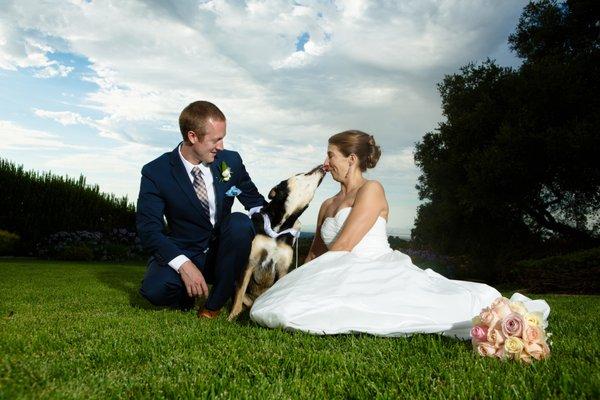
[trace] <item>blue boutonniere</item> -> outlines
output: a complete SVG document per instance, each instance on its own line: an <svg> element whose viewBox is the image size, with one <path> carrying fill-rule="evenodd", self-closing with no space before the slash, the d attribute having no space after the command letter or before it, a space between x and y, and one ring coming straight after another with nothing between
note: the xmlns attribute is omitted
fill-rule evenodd
<svg viewBox="0 0 600 400"><path fill-rule="evenodd" d="M223 160L220 165L219 167L221 175L221 182L225 181L226 182L230 180L232 173L230 168Z"/></svg>
<svg viewBox="0 0 600 400"><path fill-rule="evenodd" d="M242 193L242 191L235 186L232 186L225 194L230 197L234 197Z"/></svg>

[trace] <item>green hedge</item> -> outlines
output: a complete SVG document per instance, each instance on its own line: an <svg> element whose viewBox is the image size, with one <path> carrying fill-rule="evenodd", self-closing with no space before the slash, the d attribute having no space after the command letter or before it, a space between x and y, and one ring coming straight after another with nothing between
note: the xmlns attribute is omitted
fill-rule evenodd
<svg viewBox="0 0 600 400"><path fill-rule="evenodd" d="M87 230L94 231L107 231L113 228L125 228L135 232L135 206L129 203L126 196L119 198L111 194L102 193L97 185L88 185L82 175L77 179L53 175L48 172L40 173L32 171L25 171L22 167L0 158L0 187L2 191L0 198L0 228L16 233L21 237L20 250L24 254L42 239L55 232Z"/></svg>
<svg viewBox="0 0 600 400"><path fill-rule="evenodd" d="M524 260L516 263L510 270L511 280L519 284L530 291L540 293L546 292L563 293L595 294L600 293L600 247L589 249L560 256L556 256L535 260Z"/></svg>

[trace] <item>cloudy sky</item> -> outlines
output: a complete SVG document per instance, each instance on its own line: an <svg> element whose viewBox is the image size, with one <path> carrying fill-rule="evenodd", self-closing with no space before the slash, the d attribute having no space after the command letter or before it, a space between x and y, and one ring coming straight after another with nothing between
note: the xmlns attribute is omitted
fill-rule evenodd
<svg viewBox="0 0 600 400"><path fill-rule="evenodd" d="M413 145L442 120L437 82L468 62L493 58L503 65L519 65L505 44L526 2L521 0L275 1L180 0L176 1L51 1L3 0L0 10L0 156L30 169L72 176L85 175L89 183L98 184L103 191L137 199L141 166L175 147L181 138L176 121L183 106L202 98L216 103L229 119L226 147L240 152L253 179L262 193L292 174L308 170L323 161L328 137L345 129L360 129L373 134L384 151L380 163L367 177L382 181L391 207L389 226L394 233L410 232L419 202L415 187L418 171L413 162ZM339 188L328 176L302 220L308 231L315 223L319 204Z"/></svg>

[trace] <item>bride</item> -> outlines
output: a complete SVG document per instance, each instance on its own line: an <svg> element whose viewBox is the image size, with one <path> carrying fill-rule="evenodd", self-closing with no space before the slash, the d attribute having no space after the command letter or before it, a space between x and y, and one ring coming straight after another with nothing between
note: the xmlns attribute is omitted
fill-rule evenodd
<svg viewBox="0 0 600 400"><path fill-rule="evenodd" d="M472 318L502 294L486 284L448 279L430 269L421 269L413 264L408 256L390 248L387 238L386 226L389 208L382 185L378 181L364 179L363 172L376 165L381 153L372 136L360 131L352 130L339 133L330 138L324 167L340 185L340 192L323 202L319 212L316 233L304 265L283 277L255 301L250 313L251 320L271 328L280 327L317 334L334 334L360 332L383 336L403 336L415 333L439 333L468 340ZM550 309L544 300L532 300L515 292L511 300L523 301L530 311L541 311L546 320Z"/></svg>

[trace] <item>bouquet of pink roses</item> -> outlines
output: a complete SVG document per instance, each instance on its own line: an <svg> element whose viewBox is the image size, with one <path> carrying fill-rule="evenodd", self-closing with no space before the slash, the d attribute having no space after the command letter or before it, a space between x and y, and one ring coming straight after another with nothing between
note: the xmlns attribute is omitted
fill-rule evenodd
<svg viewBox="0 0 600 400"><path fill-rule="evenodd" d="M529 312L522 301L511 301L503 296L495 300L490 306L483 309L479 315L473 318L473 326L470 333L474 349L482 356L487 356L505 359L510 358L530 363L534 359L539 360L547 358L550 352L547 340L551 334L545 332L546 324L541 312Z"/></svg>

